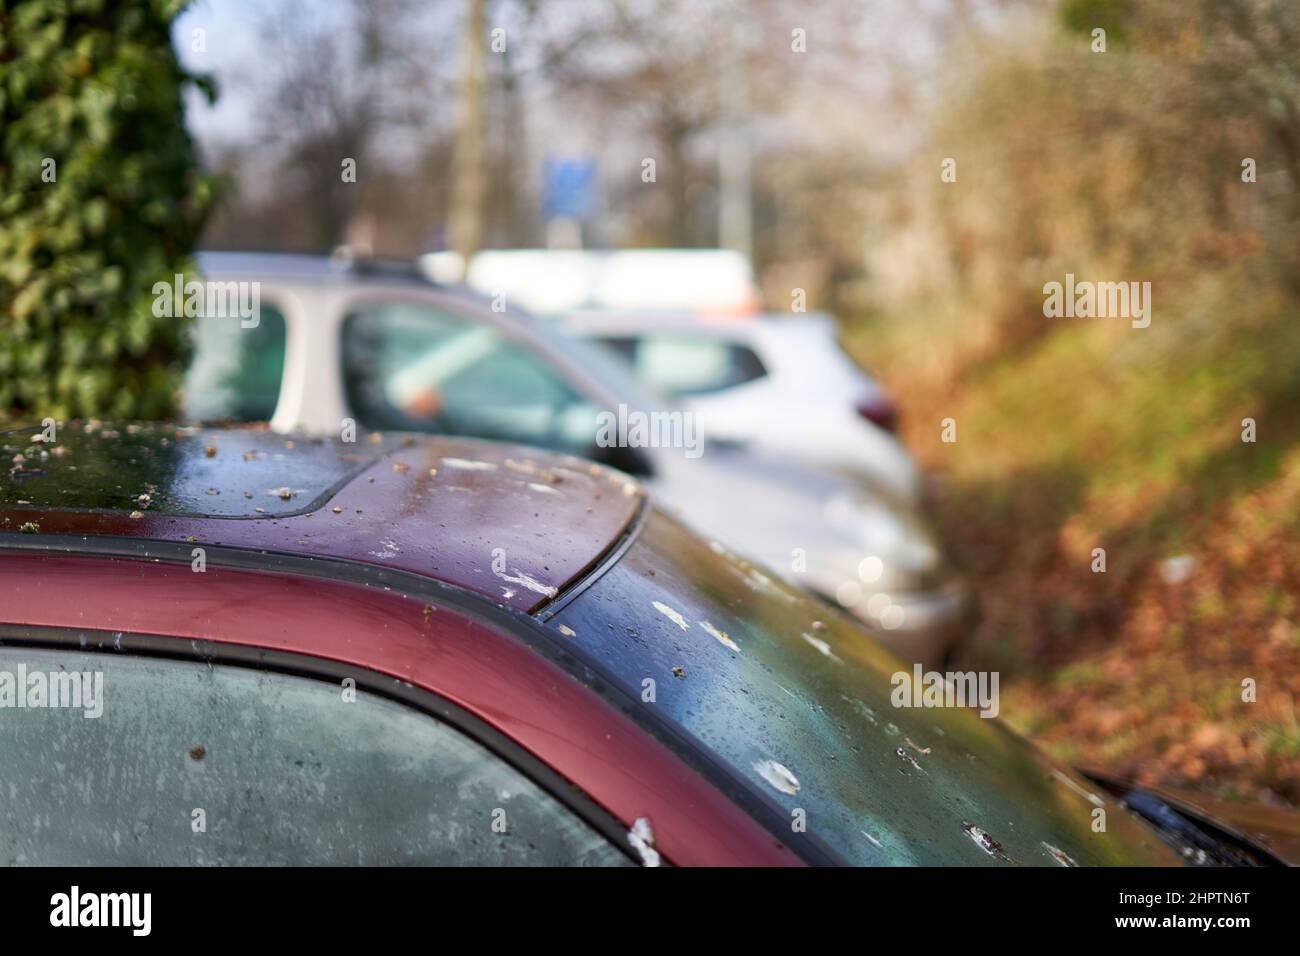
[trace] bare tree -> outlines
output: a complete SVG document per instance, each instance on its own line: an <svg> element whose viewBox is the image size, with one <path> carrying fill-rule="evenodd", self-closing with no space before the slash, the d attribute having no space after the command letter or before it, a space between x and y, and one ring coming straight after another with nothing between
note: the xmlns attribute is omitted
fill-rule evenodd
<svg viewBox="0 0 1300 956"><path fill-rule="evenodd" d="M378 172L378 164L386 158L384 141L400 129L417 130L429 127L442 97L437 96L438 76L427 51L438 46L425 29L427 22L414 15L420 6L413 0L350 0L343 6L327 12L300 2L277 6L261 24L266 55L260 82L257 121L260 141L280 152L272 174L277 178L274 194L297 197L311 245L326 247L344 240L368 189L367 178Z"/></svg>

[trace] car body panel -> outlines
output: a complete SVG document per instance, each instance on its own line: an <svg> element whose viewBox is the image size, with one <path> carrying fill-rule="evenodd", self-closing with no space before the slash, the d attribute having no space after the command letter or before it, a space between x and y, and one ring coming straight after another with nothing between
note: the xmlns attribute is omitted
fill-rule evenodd
<svg viewBox="0 0 1300 956"><path fill-rule="evenodd" d="M103 648L125 651L127 634L154 634L176 639L173 653L205 659L218 656L218 644L292 653L376 671L431 692L472 714L550 766L630 829L639 817L652 821L657 849L676 865L798 865L802 862L708 782L627 717L562 670L487 623L441 605L434 611L424 598L340 580L221 567L216 559L199 575L184 562L4 551L0 534L0 605L4 624L24 627L89 629ZM0 641L14 655L12 633Z"/></svg>
<svg viewBox="0 0 1300 956"><path fill-rule="evenodd" d="M853 501L853 493L832 477L804 470L768 456L719 450L713 454L707 474L670 460L653 483L663 508L703 534L777 573L788 581L836 603L845 583L861 590L850 612L869 625L880 639L906 660L935 663L960 642L972 618L973 596L966 581L952 572L935 576L919 591L904 580L882 580L873 587L863 583L858 569L865 556L876 552L875 537L903 524L899 513L884 507L855 539L846 534L831 540L808 531L828 523L848 526L848 511L860 513L869 505ZM764 535L738 536L735 529L749 526L761 519ZM873 604L875 594L886 598Z"/></svg>
<svg viewBox="0 0 1300 956"><path fill-rule="evenodd" d="M419 440L362 435L359 441L290 439L261 429L179 429L159 425L104 432L74 424L61 430L58 455L47 455L38 474L22 478L0 476L0 529L14 531L31 522L40 533L116 536L277 551L302 551L408 571L477 592L520 611L531 611L598 562L627 529L643 503L639 484L621 473L577 458L547 456L547 467L536 463L536 450L468 439L433 437ZM94 500L76 492L86 476L99 476L113 492ZM26 445L30 429L0 435L0 446L9 451ZM67 507L57 502L71 494Z"/></svg>
<svg viewBox="0 0 1300 956"><path fill-rule="evenodd" d="M752 799L770 802L787 821L804 812L808 831L845 862L862 865L1180 865L1182 861L1130 813L972 708L899 706L894 699L899 674L910 681L912 670L877 644L856 640L850 619L744 562L738 562L661 514L653 513L622 558L589 587L545 610L550 627L567 629L572 643L632 693L652 682L656 712L704 742L753 790ZM1093 829L1098 809L1106 813L1104 832Z"/></svg>

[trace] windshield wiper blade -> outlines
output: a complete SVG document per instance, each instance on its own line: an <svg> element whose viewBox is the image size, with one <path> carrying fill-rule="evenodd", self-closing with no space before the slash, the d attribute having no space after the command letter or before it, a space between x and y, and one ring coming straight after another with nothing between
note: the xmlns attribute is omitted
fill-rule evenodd
<svg viewBox="0 0 1300 956"><path fill-rule="evenodd" d="M1181 853L1192 867L1251 867L1285 865L1276 857L1216 826L1147 791L1134 788L1123 793L1120 798L1121 804L1144 819L1163 839Z"/></svg>

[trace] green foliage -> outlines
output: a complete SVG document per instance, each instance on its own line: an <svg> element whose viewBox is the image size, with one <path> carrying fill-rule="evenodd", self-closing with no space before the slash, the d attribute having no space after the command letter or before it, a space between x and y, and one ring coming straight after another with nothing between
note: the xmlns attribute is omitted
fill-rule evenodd
<svg viewBox="0 0 1300 956"><path fill-rule="evenodd" d="M211 86L183 70L171 45L170 26L185 0L22 0L0 7L0 315L0 411L31 418L105 416L152 419L173 413L187 338L181 320L154 317L152 285L187 269L189 256L212 202L212 182L199 173L195 148L183 124L182 90L193 81L212 96Z"/></svg>
<svg viewBox="0 0 1300 956"><path fill-rule="evenodd" d="M1089 37L1092 30L1099 27L1105 30L1108 44L1122 44L1127 36L1127 27L1132 9L1130 0L1064 0L1059 9L1059 17L1066 29Z"/></svg>
<svg viewBox="0 0 1300 956"><path fill-rule="evenodd" d="M924 158L891 184L890 227L871 256L875 316L849 330L848 342L903 393L910 444L943 475L937 515L960 562L980 580L983 618L969 655L1004 672L1004 713L1063 758L1184 785L1210 783L1250 796L1269 793L1300 801L1300 755L1292 700L1300 692L1295 595L1300 592L1300 337L1294 332L1300 311L1300 83L1300 6L1281 0L1133 0L1124 7L1127 43L1100 55L1055 21L985 41L951 64L950 92L938 101ZM1151 326L1135 330L1124 320L1048 318L1043 312L1044 286L1069 272L1083 279L1152 282ZM1243 708L1240 678L1264 672L1277 693ZM1105 4L1069 3L1067 23L1087 34L1096 14ZM1196 562L1189 581L1166 579L1166 561L1185 554ZM947 416L959 421L959 442L940 444L938 423ZM956 182L941 181L938 160L949 155L959 164ZM1092 573L1093 548L1107 550L1107 573ZM1256 440L1243 440L1247 417L1259 426ZM1258 176L1245 176L1244 159L1255 160Z"/></svg>

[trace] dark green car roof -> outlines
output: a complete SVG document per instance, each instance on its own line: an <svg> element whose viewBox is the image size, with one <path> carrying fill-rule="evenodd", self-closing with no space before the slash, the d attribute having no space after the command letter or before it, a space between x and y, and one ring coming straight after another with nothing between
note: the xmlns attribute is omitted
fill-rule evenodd
<svg viewBox="0 0 1300 956"><path fill-rule="evenodd" d="M856 621L694 534L663 515L652 513L624 556L591 586L546 612L572 648L641 703L641 719L664 726L664 734L686 739L712 764L726 789L785 842L812 860L871 865L1177 865L1183 861L1137 817L1080 776L1051 762L999 722L965 708L896 706L895 674L913 675L913 669L871 638Z"/></svg>

